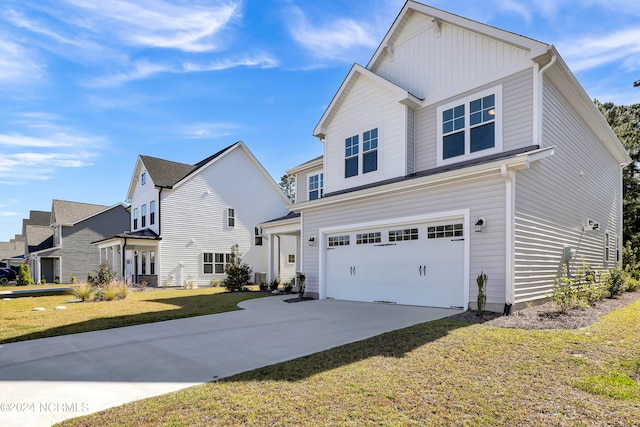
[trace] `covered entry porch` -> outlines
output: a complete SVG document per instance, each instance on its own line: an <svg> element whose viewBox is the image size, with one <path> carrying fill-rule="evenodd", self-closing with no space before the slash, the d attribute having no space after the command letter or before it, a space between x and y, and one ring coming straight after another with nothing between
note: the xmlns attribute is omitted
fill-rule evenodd
<svg viewBox="0 0 640 427"><path fill-rule="evenodd" d="M300 256L301 252L300 241L301 231L300 214L291 212L286 216L279 218L260 224L261 229L268 243L268 261L267 282L278 278L282 284L295 278L297 287L297 272L300 272L301 261Z"/></svg>
<svg viewBox="0 0 640 427"><path fill-rule="evenodd" d="M142 230L137 232L124 233L93 243L99 246L100 263L106 261L115 272L118 278L130 284L138 284L144 282L149 286L158 287L158 270L158 254L161 238L151 230Z"/></svg>

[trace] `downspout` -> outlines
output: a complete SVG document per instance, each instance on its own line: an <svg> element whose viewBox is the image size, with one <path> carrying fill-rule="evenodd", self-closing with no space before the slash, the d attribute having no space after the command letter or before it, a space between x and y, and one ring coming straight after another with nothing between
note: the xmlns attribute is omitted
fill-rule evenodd
<svg viewBox="0 0 640 427"><path fill-rule="evenodd" d="M514 195L515 181L515 171L511 170L504 164L501 167L501 174L505 182L505 202L506 228L505 232L506 236L506 243L505 247L506 253L505 286L506 284L505 295L505 314L509 314L514 303L515 299L515 256L514 252L515 242L515 199Z"/></svg>
<svg viewBox="0 0 640 427"><path fill-rule="evenodd" d="M161 236L161 208L162 205L161 200L161 195L163 188L164 187L160 187L159 189L158 198L158 236Z"/></svg>
<svg viewBox="0 0 640 427"><path fill-rule="evenodd" d="M543 129L543 111L544 83L544 74L549 68L555 64L557 58L555 54L551 53L551 61L538 71L539 78L538 81L538 88L537 105L538 109L537 114L538 114L537 129L537 144L541 149L543 145L542 143L543 141L542 135Z"/></svg>

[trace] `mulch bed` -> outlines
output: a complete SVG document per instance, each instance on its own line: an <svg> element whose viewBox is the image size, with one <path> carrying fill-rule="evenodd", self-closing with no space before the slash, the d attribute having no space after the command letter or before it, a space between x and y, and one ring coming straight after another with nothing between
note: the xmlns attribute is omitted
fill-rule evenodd
<svg viewBox="0 0 640 427"><path fill-rule="evenodd" d="M482 323L492 326L507 328L546 330L551 329L576 329L588 327L597 321L599 317L631 304L640 299L640 292L626 292L616 298L603 300L586 310L570 310L565 313L560 313L555 303L550 302L516 311L511 316L504 316L498 313L487 313L483 316L479 316L476 311L470 310L448 317L451 319L467 323Z"/></svg>

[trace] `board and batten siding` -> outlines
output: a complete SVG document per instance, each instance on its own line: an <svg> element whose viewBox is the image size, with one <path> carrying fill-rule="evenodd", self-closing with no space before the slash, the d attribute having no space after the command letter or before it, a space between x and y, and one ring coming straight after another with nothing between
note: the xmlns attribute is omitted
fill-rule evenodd
<svg viewBox="0 0 640 427"><path fill-rule="evenodd" d="M472 31L452 25L442 21L439 35L429 17L420 13L412 13L403 23L404 27L391 43L393 55L388 54L377 64L372 67L372 71L430 103L470 89L497 79L531 67L530 54L525 50Z"/></svg>
<svg viewBox="0 0 640 427"><path fill-rule="evenodd" d="M497 173L490 176L461 181L454 184L433 186L418 190L391 195L373 196L364 201L344 202L333 206L307 210L303 212L303 231L301 241L306 243L312 235L317 239L321 228L355 224L373 221L383 221L426 214L466 209L470 209L470 223L464 225L469 229L470 245L470 298L473 302L477 296L476 277L482 271L488 275L487 302L501 304L505 303L505 188L504 179ZM313 246L302 245L303 255L302 271L306 274L307 292L317 297L319 293L319 251L326 247L326 242L319 242ZM488 225L482 233L474 233L474 225L478 217L485 217Z"/></svg>
<svg viewBox="0 0 640 427"><path fill-rule="evenodd" d="M530 146L534 144L533 137L533 71L529 69L466 92L433 105L416 110L415 128L416 150L415 158L416 164L416 171L428 170L437 166L437 126L438 120L436 109L440 106L496 86L502 85L503 108L502 119L503 150L508 151L519 148Z"/></svg>
<svg viewBox="0 0 640 427"><path fill-rule="evenodd" d="M360 75L355 81L328 126L324 147L325 193L333 192L394 177L405 176L406 160L406 107L398 102L395 95L387 89ZM378 170L373 172L362 174L362 133L378 127ZM345 179L345 139L359 134L360 151L359 174Z"/></svg>
<svg viewBox="0 0 640 427"><path fill-rule="evenodd" d="M563 250L566 245L578 251L569 265L573 273L583 260L593 268L606 268L614 266L616 254L615 237L620 238L621 230L620 218L622 204L621 168L612 156L549 80L545 78L544 84L543 137L543 146L555 146L555 154L531 165L531 169L518 171L516 175L515 222L515 303L548 297L553 288L554 279L563 273ZM607 231L612 237L612 262L604 260L604 236ZM601 224L599 229L584 231L588 218Z"/></svg>
<svg viewBox="0 0 640 427"><path fill-rule="evenodd" d="M287 205L283 198L242 150L237 147L172 190L162 191L162 239L159 254L159 282L171 285L181 285L191 276L199 285L208 285L212 279L223 279L225 275L203 274L203 253L229 253L232 245L237 244L245 262L256 272L268 272L268 240L263 238L263 246L254 245L254 228L257 224L288 214ZM235 227L227 227L227 208L235 209Z"/></svg>

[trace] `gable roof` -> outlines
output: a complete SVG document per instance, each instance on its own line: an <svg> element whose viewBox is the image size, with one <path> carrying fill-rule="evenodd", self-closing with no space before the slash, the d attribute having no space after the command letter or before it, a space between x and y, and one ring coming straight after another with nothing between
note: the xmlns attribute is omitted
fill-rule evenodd
<svg viewBox="0 0 640 427"><path fill-rule="evenodd" d="M54 231L50 226L34 225L26 225L25 237L28 250L29 253L35 252L53 247L53 237Z"/></svg>
<svg viewBox="0 0 640 427"><path fill-rule="evenodd" d="M31 210L28 218L23 219L22 228L22 235L26 237L26 229L27 225L34 225L49 226L51 223L51 211L37 211Z"/></svg>
<svg viewBox="0 0 640 427"><path fill-rule="evenodd" d="M71 225L98 214L110 208L109 206L77 202L58 200L52 200L51 225Z"/></svg>
<svg viewBox="0 0 640 427"><path fill-rule="evenodd" d="M242 141L237 142L224 148L212 155L192 165L165 160L153 157L140 155L134 174L130 184L127 196L127 202L131 201L133 194L139 166L141 161L156 187L161 188L173 189L180 185L188 179L234 150L241 149L249 158L256 167L262 174L278 191L287 202L288 205L290 202L277 184Z"/></svg>
<svg viewBox="0 0 640 427"><path fill-rule="evenodd" d="M397 101L401 104L410 106L412 108L417 108L422 105L422 98L419 98L392 82L374 73L358 64L354 64L335 95L331 102L313 131L313 135L323 139L326 131L326 123L332 119L337 109L342 103L351 88L358 77L362 76L372 81L381 87L385 88L395 94Z"/></svg>
<svg viewBox="0 0 640 427"><path fill-rule="evenodd" d="M399 34L404 28L410 16L414 13L419 13L431 17L433 22L439 27L442 22L447 22L458 27L475 32L484 34L492 38L530 52L532 58L542 54L548 50L549 46L545 43L495 27L485 24L439 9L412 0L408 0L403 7L392 25L367 65L367 69L374 70L384 56L388 54L394 42Z"/></svg>

